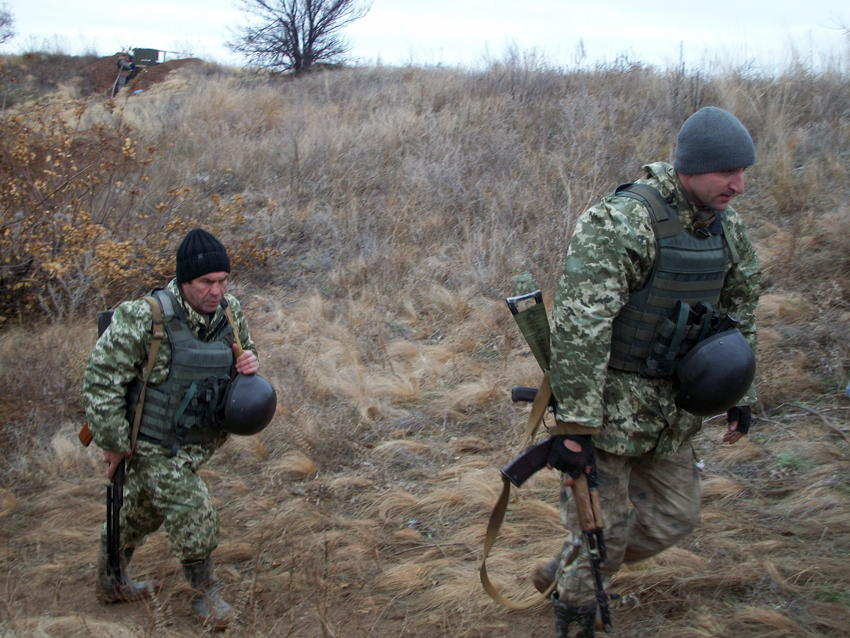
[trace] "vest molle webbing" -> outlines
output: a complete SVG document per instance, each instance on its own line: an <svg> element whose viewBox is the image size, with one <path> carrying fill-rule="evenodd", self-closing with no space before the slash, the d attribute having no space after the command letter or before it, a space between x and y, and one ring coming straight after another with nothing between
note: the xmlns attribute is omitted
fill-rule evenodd
<svg viewBox="0 0 850 638"><path fill-rule="evenodd" d="M613 334L609 367L651 377L673 375L677 363L691 347L705 336L719 301L728 259L735 256L725 241L725 224L721 220L719 234L713 234L704 229L693 231L686 229L679 220L677 209L671 198L665 200L656 189L644 184L628 184L618 187L614 194L633 198L645 205L649 211L658 249L652 272L644 288L631 293L628 301L613 322Z"/></svg>
<svg viewBox="0 0 850 638"><path fill-rule="evenodd" d="M196 338L189 326L179 301L168 290L157 290L153 294L162 309L163 321L171 347L171 366L168 379L158 386L147 386L139 430L139 438L160 444L170 449L172 456L181 444L206 443L215 440L219 433L220 410L231 380L233 329L227 322L209 343ZM132 421L143 383L137 380L131 385L127 395L128 417Z"/></svg>

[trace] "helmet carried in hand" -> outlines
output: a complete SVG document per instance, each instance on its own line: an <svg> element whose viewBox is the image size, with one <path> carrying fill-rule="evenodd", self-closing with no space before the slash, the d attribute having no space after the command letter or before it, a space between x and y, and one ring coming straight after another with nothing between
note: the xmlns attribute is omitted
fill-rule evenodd
<svg viewBox="0 0 850 638"><path fill-rule="evenodd" d="M676 373L680 384L675 400L677 406L694 415L706 417L719 414L738 404L739 400L745 395L754 379L756 363L753 351L737 328L718 333L698 343L679 363Z"/></svg>
<svg viewBox="0 0 850 638"><path fill-rule="evenodd" d="M263 430L271 421L274 415L277 403L275 390L267 380L255 374L249 375L238 374L231 383L225 398L224 411L222 422L222 428L227 432L238 435L253 435Z"/></svg>

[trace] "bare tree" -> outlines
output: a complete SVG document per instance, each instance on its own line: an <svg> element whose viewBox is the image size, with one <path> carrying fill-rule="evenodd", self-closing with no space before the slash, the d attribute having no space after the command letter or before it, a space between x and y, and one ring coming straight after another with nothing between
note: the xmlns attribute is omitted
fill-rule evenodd
<svg viewBox="0 0 850 638"><path fill-rule="evenodd" d="M229 49L246 57L250 65L291 70L297 73L307 71L317 62L332 63L342 62L350 48L340 32L344 27L365 16L372 4L356 0L241 0L241 9L256 18L255 22L236 31L237 40L226 43Z"/></svg>
<svg viewBox="0 0 850 638"><path fill-rule="evenodd" d="M16 33L14 27L14 17L9 6L4 2L0 7L0 44L4 43L13 37Z"/></svg>

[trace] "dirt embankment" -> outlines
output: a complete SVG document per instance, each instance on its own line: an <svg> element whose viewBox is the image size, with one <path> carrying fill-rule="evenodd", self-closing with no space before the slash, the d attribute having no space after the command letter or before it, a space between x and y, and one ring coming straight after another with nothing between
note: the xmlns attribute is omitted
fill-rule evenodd
<svg viewBox="0 0 850 638"><path fill-rule="evenodd" d="M85 96L100 93L109 94L118 74L117 65L119 57L117 54L99 59L80 70L81 84L81 93ZM168 73L188 64L200 64L202 60L195 58L187 58L185 59L172 60L150 67L139 67L135 77L127 84L127 88L132 91L139 90L146 90L155 84L164 80Z"/></svg>

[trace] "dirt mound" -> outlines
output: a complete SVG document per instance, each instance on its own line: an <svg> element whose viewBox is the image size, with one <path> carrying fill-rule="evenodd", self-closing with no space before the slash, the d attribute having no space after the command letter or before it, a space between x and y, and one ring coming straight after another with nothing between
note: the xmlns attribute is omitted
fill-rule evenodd
<svg viewBox="0 0 850 638"><path fill-rule="evenodd" d="M80 71L81 85L81 92L83 96L109 93L117 77L117 65L119 54L100 58ZM188 64L200 64L202 60L195 58L187 58L168 61L161 64L149 67L138 67L136 77L126 86L131 90L146 90L156 83L163 81L169 72Z"/></svg>

